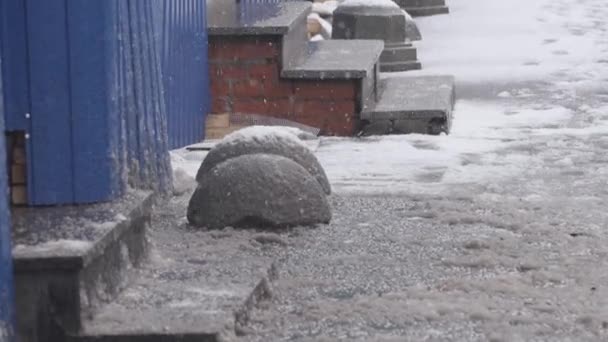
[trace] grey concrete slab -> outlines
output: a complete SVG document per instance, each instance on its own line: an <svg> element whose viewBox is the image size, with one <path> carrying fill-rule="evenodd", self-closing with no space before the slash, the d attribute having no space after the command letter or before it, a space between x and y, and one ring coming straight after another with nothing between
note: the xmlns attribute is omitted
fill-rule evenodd
<svg viewBox="0 0 608 342"><path fill-rule="evenodd" d="M404 8L411 16L416 17L425 16L429 16L443 14L447 14L451 11L449 11L449 7L445 6L428 6L426 7L408 7Z"/></svg>
<svg viewBox="0 0 608 342"><path fill-rule="evenodd" d="M15 298L17 313L17 330L20 340L34 342L59 341L62 331L77 331L80 327L81 317L88 315L104 304L112 300L125 286L128 270L141 264L147 256L148 247L145 231L150 219L152 204L155 198L148 192L132 192L120 200L110 203L71 207L16 209L13 217L17 244L13 250L15 269Z"/></svg>
<svg viewBox="0 0 608 342"><path fill-rule="evenodd" d="M407 61L417 61L417 49L410 44L397 44L386 47L381 56L381 62L384 63L398 62Z"/></svg>
<svg viewBox="0 0 608 342"><path fill-rule="evenodd" d="M454 78L450 76L396 76L382 79L379 86L382 90L379 102L368 111L362 113L361 118L372 123L387 121L398 124L398 133L431 133L436 134L442 131L448 132L451 125L452 114L455 98L455 91ZM408 121L413 123L420 121L426 122L427 129L423 131L418 123L408 128ZM441 126L439 132L435 131L437 122Z"/></svg>
<svg viewBox="0 0 608 342"><path fill-rule="evenodd" d="M294 22L291 29L282 36L282 51L281 68L287 68L300 64L306 57L306 52L308 43L307 16L300 16Z"/></svg>
<svg viewBox="0 0 608 342"><path fill-rule="evenodd" d="M381 72L399 72L415 70L419 70L422 68L422 64L417 60L412 61L394 62L383 62L380 66Z"/></svg>
<svg viewBox="0 0 608 342"><path fill-rule="evenodd" d="M247 2L230 1L220 0L208 1L207 7L208 35L281 35L285 34L297 25L304 18L311 12L311 3L302 1L292 2L247 4Z"/></svg>
<svg viewBox="0 0 608 342"><path fill-rule="evenodd" d="M332 35L332 39L381 39L388 43L393 42L400 43L406 41L406 19L404 14L398 6L393 7L379 6L363 6L341 5L333 12Z"/></svg>
<svg viewBox="0 0 608 342"><path fill-rule="evenodd" d="M406 17L412 20L405 12L396 5L392 7L380 6L360 6L340 5L334 13L332 39L379 39L385 41L385 46L380 58L381 71L389 72L410 70L420 68L421 63L411 63L416 61L416 49L408 42L412 39L406 35L407 28ZM419 38L418 36L412 38Z"/></svg>
<svg viewBox="0 0 608 342"><path fill-rule="evenodd" d="M151 226L148 231L152 249L149 263L132 271L131 283L117 298L83 321L83 327L79 333L71 334L71 341L232 341L249 319L249 313L258 301L269 296L270 283L276 278L274 249L283 247L281 238L273 233L254 230L237 230L230 228L212 231L196 229L188 225L185 217L187 204L191 191L156 207L154 211Z"/></svg>
<svg viewBox="0 0 608 342"><path fill-rule="evenodd" d="M384 43L379 40L330 40L309 43L305 58L303 62L297 65L285 68L282 72L282 76L289 78L312 79L360 79L371 75L374 66L377 62L384 47Z"/></svg>
<svg viewBox="0 0 608 342"><path fill-rule="evenodd" d="M395 0L396 3L401 7L422 7L441 6L445 6L447 1L443 0Z"/></svg>
<svg viewBox="0 0 608 342"><path fill-rule="evenodd" d="M13 251L14 266L16 272L47 269L76 269L84 267L101 253L105 247L115 241L129 228L133 220L140 216L143 211L150 207L154 199L150 192L138 191L128 193L125 197L113 202L88 205L39 208L15 208L12 213L13 241L14 246Z"/></svg>

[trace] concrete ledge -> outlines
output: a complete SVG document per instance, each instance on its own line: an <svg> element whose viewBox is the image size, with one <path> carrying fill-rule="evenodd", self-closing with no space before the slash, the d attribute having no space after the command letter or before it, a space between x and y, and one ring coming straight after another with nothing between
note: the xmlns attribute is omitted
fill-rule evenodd
<svg viewBox="0 0 608 342"><path fill-rule="evenodd" d="M400 72L414 70L418 70L422 68L422 64L417 60L411 60L413 61L395 62L389 62L381 63L380 68L380 72Z"/></svg>
<svg viewBox="0 0 608 342"><path fill-rule="evenodd" d="M67 335L66 340L75 342L96 341L105 342L128 341L164 342L177 341L202 341L219 342L236 336L240 328L246 326L249 320L250 313L260 300L270 298L270 283L277 278L276 266L272 261L260 264L246 257L239 260L216 261L203 265L183 268L179 267L173 270L148 268L141 270L138 279L111 303L97 311L92 319L84 321L81 331Z"/></svg>
<svg viewBox="0 0 608 342"><path fill-rule="evenodd" d="M311 42L308 46L304 60L301 64L283 70L281 75L286 78L309 79L359 79L371 76L374 68L384 48L384 43L379 40L329 40L327 41Z"/></svg>
<svg viewBox="0 0 608 342"><path fill-rule="evenodd" d="M13 238L14 243L13 254L14 268L16 273L41 270L78 270L87 266L92 260L101 255L106 247L120 238L126 230L130 229L134 220L148 214L154 198L149 192L131 192L121 199L113 202L90 205L43 208L16 208L12 214Z"/></svg>
<svg viewBox="0 0 608 342"><path fill-rule="evenodd" d="M126 286L128 270L139 265L147 256L146 228L149 224L154 196L148 192L132 192L120 200L110 203L70 207L34 208L16 210L14 218L16 247L13 252L15 263L15 294L17 310L17 332L21 341L59 341L64 331L79 331L82 318L91 315L97 308L113 299Z"/></svg>
<svg viewBox="0 0 608 342"><path fill-rule="evenodd" d="M427 6L425 7L408 7L404 8L411 16L416 17L425 16L429 16L441 14L447 14L451 11L449 11L449 7L445 6Z"/></svg>
<svg viewBox="0 0 608 342"><path fill-rule="evenodd" d="M450 76L395 76L385 78L380 81L381 92L380 99L376 105L361 114L361 119L368 122L367 128L363 130L365 134L391 134L395 133L404 134L411 133L430 134L449 133L452 120L452 112L455 101L455 91L454 78Z"/></svg>
<svg viewBox="0 0 608 342"><path fill-rule="evenodd" d="M234 0L227 1L223 0L217 0L208 2L207 9L208 31L208 35L284 35L294 27L299 22L305 22L307 16L311 10L311 4L308 2L286 2L265 4L263 3L256 3L248 5L244 2L240 3Z"/></svg>

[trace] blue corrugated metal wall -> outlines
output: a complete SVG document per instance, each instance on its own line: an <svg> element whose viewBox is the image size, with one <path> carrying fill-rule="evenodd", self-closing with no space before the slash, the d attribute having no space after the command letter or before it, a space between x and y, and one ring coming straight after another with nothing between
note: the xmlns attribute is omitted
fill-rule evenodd
<svg viewBox="0 0 608 342"><path fill-rule="evenodd" d="M206 26L206 0L155 0L155 21L161 43L161 63L163 70L163 77L166 94L169 142L171 148L177 148L200 141L204 136L205 117L210 109L208 66L208 56Z"/></svg>
<svg viewBox="0 0 608 342"><path fill-rule="evenodd" d="M8 202L6 157L5 144L4 139L0 139L0 341L13 341L13 337L14 309L13 305L14 301L13 290L11 237L10 224L10 214L8 206ZM2 69L0 68L0 132L4 130L4 107L2 79ZM0 66L2 65L1 52L0 54Z"/></svg>
<svg viewBox="0 0 608 342"><path fill-rule="evenodd" d="M171 173L167 150L199 141L203 138L205 116L209 107L205 0L114 0L110 1L30 0L0 0L1 44L5 52L5 82L7 130L19 130L27 132L28 174L28 193L31 204L38 205L97 202L112 199L122 194L128 184L136 188L169 189Z"/></svg>
<svg viewBox="0 0 608 342"><path fill-rule="evenodd" d="M121 127L119 143L124 147L122 157L126 162L124 172L128 175L129 185L136 188L150 188L163 191L171 187L171 169L168 152L167 116L161 70L158 38L156 34L153 15L154 3L148 0L115 0L116 30L119 37L116 52L116 91L121 121L116 125Z"/></svg>

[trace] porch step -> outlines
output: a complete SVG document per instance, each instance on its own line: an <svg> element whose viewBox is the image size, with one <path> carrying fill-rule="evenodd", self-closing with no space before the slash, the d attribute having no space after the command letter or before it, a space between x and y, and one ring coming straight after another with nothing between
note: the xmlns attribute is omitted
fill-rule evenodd
<svg viewBox="0 0 608 342"><path fill-rule="evenodd" d="M439 14L445 14L449 13L449 9L446 4L445 0L396 0L397 4L412 16L416 17L419 16L427 16Z"/></svg>
<svg viewBox="0 0 608 342"><path fill-rule="evenodd" d="M105 305L83 321L80 331L67 334L65 340L73 342L98 341L106 342L141 341L151 342L194 341L233 341L248 321L250 312L259 301L269 296L269 289L277 274L273 250L283 248L272 240L263 240L268 234L252 231L236 231L230 228L212 231L192 228L186 224L183 211L191 197L188 192L156 207L153 214L148 236L152 247L148 264L132 270L131 283L112 302Z"/></svg>
<svg viewBox="0 0 608 342"><path fill-rule="evenodd" d="M448 14L449 12L449 7L445 6L426 6L422 7L407 7L403 8L413 17L428 16L443 14Z"/></svg>
<svg viewBox="0 0 608 342"><path fill-rule="evenodd" d="M366 135L387 134L397 133L402 134L412 133L431 134L449 133L452 120L452 112L455 100L455 91L454 78L450 76L394 76L385 78L380 81L381 92L380 99L376 105L361 114L362 119L368 121L362 133Z"/></svg>
<svg viewBox="0 0 608 342"><path fill-rule="evenodd" d="M307 47L306 54L301 62L292 66L284 68L281 74L284 78L305 79L359 79L372 76L373 70L382 52L384 45L382 41L376 40L328 40L324 41L310 42Z"/></svg>
<svg viewBox="0 0 608 342"><path fill-rule="evenodd" d="M405 8L420 7L446 6L446 4L445 0L396 0L395 2L401 7Z"/></svg>
<svg viewBox="0 0 608 342"><path fill-rule="evenodd" d="M271 3L257 2L255 3L235 1L210 1L207 6L207 15L208 35L215 35L229 36L240 35L284 35L296 28L302 22L307 23L307 16L310 12L312 6L307 2Z"/></svg>
<svg viewBox="0 0 608 342"><path fill-rule="evenodd" d="M422 64L419 61L415 60L414 61L398 62L383 63L380 68L380 72L398 72L414 70L419 70L422 68Z"/></svg>
<svg viewBox="0 0 608 342"><path fill-rule="evenodd" d="M189 341L203 341L216 342L235 335L241 325L246 323L249 312L257 300L269 296L269 288L267 274L255 274L259 266L248 259L223 261L206 261L203 256L193 255L192 259L201 260L201 265L193 268L185 259L182 264L164 268L140 270L138 279L112 302L99 310L92 319L84 321L80 333L68 335L67 341L76 342L94 341L101 342L138 341L154 342Z"/></svg>
<svg viewBox="0 0 608 342"><path fill-rule="evenodd" d="M310 3L303 1L287 1L270 4L227 1L220 5L212 5L208 12L210 25L209 42L212 98L212 113L229 113L233 115L261 115L280 120L288 120L319 129L321 135L353 136L373 113L382 113L386 100L380 99L380 71L392 72L421 69L415 48L406 43L394 44L385 49L384 42L379 40L335 40L308 42L306 32L307 23L306 17L310 11ZM396 95L390 95L393 90L385 91L385 98L406 99L409 90L399 87ZM389 89L393 83L384 81L383 85ZM434 97L430 88L428 97ZM451 113L451 108L442 111ZM424 131L428 130L428 119ZM421 127L413 131L423 131Z"/></svg>
<svg viewBox="0 0 608 342"><path fill-rule="evenodd" d="M128 283L129 270L142 264L147 257L148 247L144 232L150 221L154 196L144 192L132 192L121 199L111 203L69 207L37 208L18 208L13 211L13 240L16 244L13 251L18 334L21 341L60 341L59 331L78 331L83 317L88 317L100 307L112 301Z"/></svg>
<svg viewBox="0 0 608 342"><path fill-rule="evenodd" d="M380 58L382 63L398 62L403 61L417 61L417 48L413 47L411 43L407 44L401 44L401 46L397 45L389 49L385 49L382 53ZM391 47L390 45L386 47Z"/></svg>

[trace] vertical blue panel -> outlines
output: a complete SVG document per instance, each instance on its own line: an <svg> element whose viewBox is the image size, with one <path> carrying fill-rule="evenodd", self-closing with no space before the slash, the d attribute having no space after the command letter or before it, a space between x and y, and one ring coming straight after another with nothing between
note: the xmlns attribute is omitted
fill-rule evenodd
<svg viewBox="0 0 608 342"><path fill-rule="evenodd" d="M29 113L29 93L27 63L27 43L25 9L25 1L5 0L0 0L0 40L3 53L3 68L2 73L4 78L5 106L5 129L11 131L28 129L28 124L24 114Z"/></svg>
<svg viewBox="0 0 608 342"><path fill-rule="evenodd" d="M124 0L116 0L116 6L117 28L119 39L119 43L117 47L118 71L119 86L118 90L119 106L122 128L122 134L124 138L129 184L135 188L139 188L142 183L138 154L139 148L139 135L136 124L138 116L135 97L135 85L133 69L134 59L132 53L132 48L131 29L129 17L129 2Z"/></svg>
<svg viewBox="0 0 608 342"><path fill-rule="evenodd" d="M146 167L153 155L153 151L150 145L150 135L146 120L148 111L150 110L148 85L145 82L144 78L145 66L144 59L145 51L149 46L144 38L142 21L146 19L141 17L141 6L145 0L128 0L130 38L131 38L130 46L131 54L133 60L132 67L134 87L134 97L136 109L136 119L134 128L138 133L138 144L139 150L137 156L140 168L139 167L140 178L145 181L153 177L152 170Z"/></svg>
<svg viewBox="0 0 608 342"><path fill-rule="evenodd" d="M31 124L29 158L28 162L31 178L29 185L32 204L39 205L69 203L74 203L72 161L73 156L72 141L71 103L69 99L70 89L69 45L67 38L66 0L26 0L27 13L30 72Z"/></svg>
<svg viewBox="0 0 608 342"><path fill-rule="evenodd" d="M160 40L162 69L165 89L165 97L167 108L169 142L170 148L177 148L200 141L204 138L204 129L205 117L210 108L206 20L206 0L154 0L158 3L162 3L163 19L156 27L157 32L161 32Z"/></svg>
<svg viewBox="0 0 608 342"><path fill-rule="evenodd" d="M159 53L160 37L155 33L156 21L160 17L152 10L155 2L147 0L130 0L126 1L118 1L119 11L118 18L120 35L118 76L122 85L119 91L122 124L125 128L125 145L128 152L129 182L132 187L167 191L171 186L171 176L166 127L166 108L163 97L164 89L162 82Z"/></svg>
<svg viewBox="0 0 608 342"><path fill-rule="evenodd" d="M168 189L172 187L171 177L172 171L168 157L168 148L169 150L166 122L167 113L164 98L165 91L162 79L162 73L160 59L160 33L156 32L154 21L158 18L154 13L154 3L148 0L145 4L145 16L146 20L145 31L147 34L146 39L150 45L148 51L148 67L150 72L147 81L151 86L151 102L153 109L149 114L149 122L153 136L153 147L158 158L163 160L153 162L156 168L155 172L158 180L158 189Z"/></svg>
<svg viewBox="0 0 608 342"><path fill-rule="evenodd" d="M0 139L0 341L12 341L14 337L14 307L12 259L10 220L10 214L8 206L8 191L7 186L8 182L7 175L5 140L3 136ZM3 92L1 47L0 49L0 132L4 132L4 119Z"/></svg>
<svg viewBox="0 0 608 342"><path fill-rule="evenodd" d="M88 203L111 198L120 193L118 184L117 153L117 137L114 133L118 124L116 114L113 110L111 94L112 68L111 51L108 51L114 38L112 34L111 2L100 1L67 0L67 25L69 48L72 132L72 138L74 197L75 203Z"/></svg>

